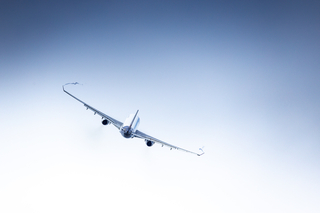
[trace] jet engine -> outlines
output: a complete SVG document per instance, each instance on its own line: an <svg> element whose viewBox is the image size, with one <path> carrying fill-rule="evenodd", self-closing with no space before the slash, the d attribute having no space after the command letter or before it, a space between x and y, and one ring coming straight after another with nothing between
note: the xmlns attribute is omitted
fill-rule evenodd
<svg viewBox="0 0 320 213"><path fill-rule="evenodd" d="M102 122L103 125L106 125L111 124L109 123L111 122L106 119L105 118Z"/></svg>
<svg viewBox="0 0 320 213"><path fill-rule="evenodd" d="M153 146L155 142L150 140L145 139L146 145L149 147Z"/></svg>

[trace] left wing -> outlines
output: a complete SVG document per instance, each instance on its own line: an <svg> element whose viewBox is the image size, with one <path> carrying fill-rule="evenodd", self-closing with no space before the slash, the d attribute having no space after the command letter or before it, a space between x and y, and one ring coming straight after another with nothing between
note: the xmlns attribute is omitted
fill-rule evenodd
<svg viewBox="0 0 320 213"><path fill-rule="evenodd" d="M75 99L82 103L83 103L86 108L91 110L105 119L106 119L110 122L116 127L119 129L120 129L123 123L109 116L94 108L77 98L68 92L64 89L64 86L61 87L63 87L63 91Z"/></svg>
<svg viewBox="0 0 320 213"><path fill-rule="evenodd" d="M143 139L146 139L154 142L157 143L161 144L163 146L167 146L171 148L169 149L175 149L183 151L200 156L204 154L203 150L201 148L199 149L203 152L201 154L197 153L181 148L167 143L155 138L148 135L138 130L136 130L134 134L134 138L135 137Z"/></svg>

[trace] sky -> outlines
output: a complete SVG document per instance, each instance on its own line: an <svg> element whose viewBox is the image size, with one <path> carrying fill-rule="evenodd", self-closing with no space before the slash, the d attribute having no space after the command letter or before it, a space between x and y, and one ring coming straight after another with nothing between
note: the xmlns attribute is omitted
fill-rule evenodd
<svg viewBox="0 0 320 213"><path fill-rule="evenodd" d="M320 206L320 44L320 3L315 1L90 1L0 1L0 86L1 107L0 116L0 212L222 212L320 212ZM62 84L78 81L82 85L69 85L65 88L75 96L108 115L122 122L139 108L140 130L168 143L196 152L203 146L206 153L201 157L155 145L149 149L142 139L124 139L113 126L103 126L99 117L62 91Z"/></svg>

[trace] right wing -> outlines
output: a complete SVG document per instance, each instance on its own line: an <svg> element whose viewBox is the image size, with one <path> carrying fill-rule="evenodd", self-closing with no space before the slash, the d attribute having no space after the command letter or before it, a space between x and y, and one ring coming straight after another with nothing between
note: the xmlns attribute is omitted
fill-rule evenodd
<svg viewBox="0 0 320 213"><path fill-rule="evenodd" d="M119 129L120 129L123 124L123 123L109 116L94 108L77 98L68 92L64 89L64 85L61 87L63 87L63 91L75 99L83 104L86 108L91 110L102 117L103 118L107 120L113 124L113 125Z"/></svg>
<svg viewBox="0 0 320 213"><path fill-rule="evenodd" d="M153 141L153 142L161 144L162 146L166 146L171 148L169 149L175 149L179 150L200 156L204 154L203 150L200 148L199 150L203 151L201 152L203 153L197 153L181 148L167 143L155 138L144 133L138 130L136 130L134 134L134 138L135 137L148 140Z"/></svg>

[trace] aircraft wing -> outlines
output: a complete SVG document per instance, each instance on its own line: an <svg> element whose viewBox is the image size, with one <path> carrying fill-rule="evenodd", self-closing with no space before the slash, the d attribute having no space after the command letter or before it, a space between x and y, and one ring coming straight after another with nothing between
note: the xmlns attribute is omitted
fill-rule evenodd
<svg viewBox="0 0 320 213"><path fill-rule="evenodd" d="M94 108L77 98L68 92L64 89L64 85L63 87L63 91L69 95L83 104L84 104L84 106L88 109L92 110L94 113L99 115L103 118L107 120L113 124L113 125L119 129L120 129L123 123L109 116Z"/></svg>
<svg viewBox="0 0 320 213"><path fill-rule="evenodd" d="M197 153L181 148L167 143L155 138L148 135L138 130L136 130L134 134L134 138L135 137L143 139L146 139L154 142L157 143L161 144L162 146L166 146L171 148L169 149L175 149L183 151L200 156L204 154L203 150L200 148L198 149L202 151L202 153Z"/></svg>

